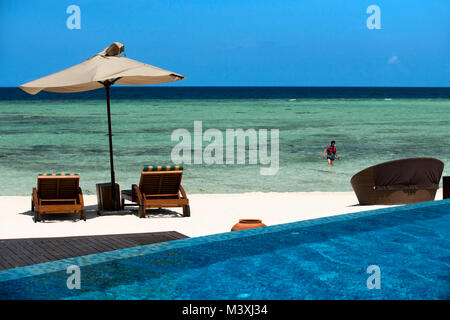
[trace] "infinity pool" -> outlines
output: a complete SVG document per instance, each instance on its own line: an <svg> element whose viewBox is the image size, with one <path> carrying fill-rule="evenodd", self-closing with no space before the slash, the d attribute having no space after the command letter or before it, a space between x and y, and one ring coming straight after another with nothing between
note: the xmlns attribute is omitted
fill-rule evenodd
<svg viewBox="0 0 450 320"><path fill-rule="evenodd" d="M450 199L357 213L201 237L143 246L13 269L0 272L0 299L7 299L450 299ZM80 266L80 289L68 289L67 280L70 275L65 271L70 264ZM379 272L373 273L370 266L376 266ZM373 283L378 283L380 288L373 288Z"/></svg>

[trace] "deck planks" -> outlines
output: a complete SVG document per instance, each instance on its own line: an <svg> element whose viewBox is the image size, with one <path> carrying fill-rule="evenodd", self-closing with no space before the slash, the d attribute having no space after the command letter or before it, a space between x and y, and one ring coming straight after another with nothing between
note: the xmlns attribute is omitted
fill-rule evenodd
<svg viewBox="0 0 450 320"><path fill-rule="evenodd" d="M189 237L175 231L170 231L166 232L160 232L129 234L85 236L79 236L56 238L37 238L15 239L8 239L0 240L0 270L10 269L40 263L81 256L85 255L128 248L143 245L181 239Z"/></svg>

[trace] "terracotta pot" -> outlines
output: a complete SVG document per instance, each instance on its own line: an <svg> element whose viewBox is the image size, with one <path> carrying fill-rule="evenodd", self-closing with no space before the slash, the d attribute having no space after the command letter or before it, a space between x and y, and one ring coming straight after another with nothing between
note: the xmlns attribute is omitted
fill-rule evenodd
<svg viewBox="0 0 450 320"><path fill-rule="evenodd" d="M231 231L235 231L253 228L262 227L267 226L261 222L263 221L259 219L240 219L238 223L237 223L232 227Z"/></svg>

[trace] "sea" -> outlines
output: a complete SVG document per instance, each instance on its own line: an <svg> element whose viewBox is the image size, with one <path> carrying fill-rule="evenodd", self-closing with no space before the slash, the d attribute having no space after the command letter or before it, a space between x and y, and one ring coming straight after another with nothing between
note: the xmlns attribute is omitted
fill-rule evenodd
<svg viewBox="0 0 450 320"><path fill-rule="evenodd" d="M121 189L130 189L131 184L138 184L141 170L146 165L174 165L174 151L189 133L192 149L177 153L192 156L182 158L184 170L182 184L187 193L297 192L329 192L352 191L350 180L353 175L367 167L391 160L414 157L433 157L445 162L444 175L450 175L450 88L340 87L178 87L171 86L138 87L113 86L111 90L111 113L115 175ZM0 88L0 195L30 195L40 173L79 173L83 194L95 194L95 184L110 181L110 169L107 114L105 91L101 89L80 93L69 94L42 92L32 97L18 88ZM239 130L258 133L268 131L267 150L271 164L262 160L260 144L256 146L257 161L250 162L250 152L256 152L249 140L243 151L236 141L226 139L226 130ZM227 151L223 149L223 161L194 161L195 155L204 154L213 141L205 138L204 133L210 129L223 134L222 146L231 146L236 153L235 161L226 162ZM323 150L329 145L331 140L335 140L339 158L331 168L323 158ZM201 125L200 140L194 141L196 123ZM262 168L277 167L271 174L262 174ZM244 163L237 161L237 152L245 152ZM215 160L220 159L222 149L214 149ZM184 138L175 139L178 131L186 133Z"/></svg>

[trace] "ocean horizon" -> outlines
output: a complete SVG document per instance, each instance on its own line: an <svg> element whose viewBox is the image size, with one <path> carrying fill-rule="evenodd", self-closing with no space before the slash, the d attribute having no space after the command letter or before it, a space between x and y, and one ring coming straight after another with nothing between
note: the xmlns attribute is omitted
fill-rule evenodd
<svg viewBox="0 0 450 320"><path fill-rule="evenodd" d="M446 150L446 143L450 138L450 87L192 87L178 86L128 87L119 86L111 88L112 125L116 179L122 189L129 189L132 183L138 183L141 169L145 165L171 165L171 152L177 143L170 138L176 129L185 129L193 134L195 121L202 121L203 131L214 128L224 132L228 129L279 129L279 170L275 175L261 176L260 169L265 165L255 164L184 164L185 171L182 183L188 193L287 192L316 191L332 192L351 191L350 178L358 171L381 162L409 157L435 157L448 164L450 155ZM86 92L69 94L42 92L32 97L18 88L0 88L0 195L28 195L36 184L36 178L39 173L56 172L72 172L80 174L84 194L95 194L95 184L110 181L105 91L101 89ZM332 168L322 159L323 149L334 139L341 159ZM450 175L450 170L444 166L444 175ZM209 144L204 141L203 148Z"/></svg>
<svg viewBox="0 0 450 320"><path fill-rule="evenodd" d="M195 86L171 85L160 84L149 86L126 86L114 85L111 89L111 99L127 99L134 98L157 99L245 99L251 98L256 99L264 98L268 99L287 98L347 98L352 99L365 98L369 99L384 98L450 98L450 87L399 87L391 86L387 87L379 86L285 86ZM0 87L0 100L73 100L96 99L105 99L105 91L101 88L89 91L74 93L58 93L42 91L36 95L31 95L23 91L18 87Z"/></svg>

